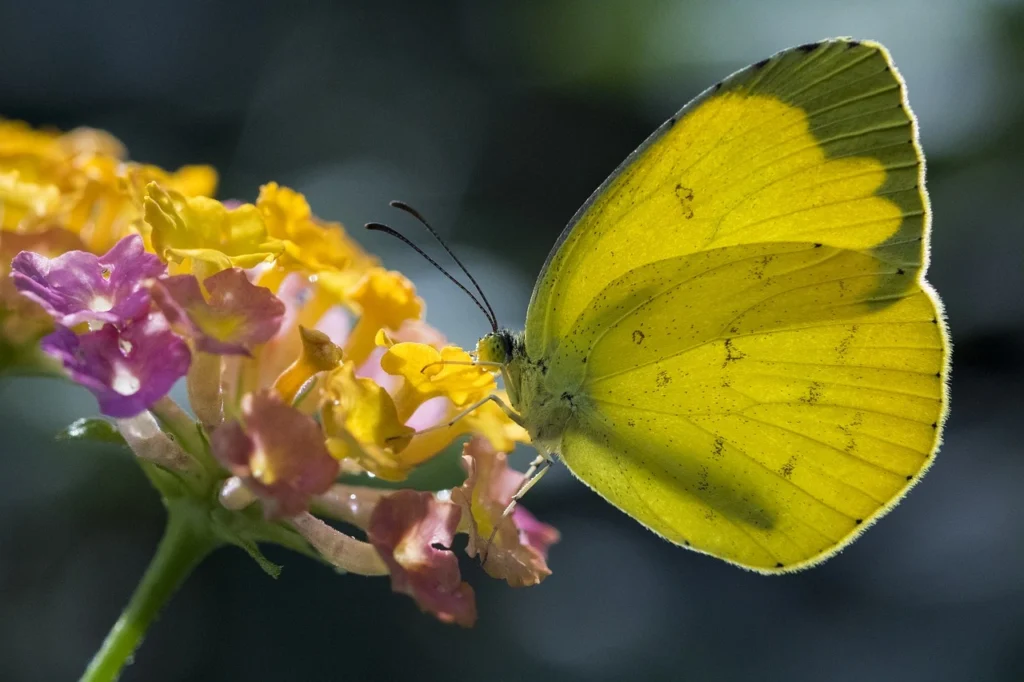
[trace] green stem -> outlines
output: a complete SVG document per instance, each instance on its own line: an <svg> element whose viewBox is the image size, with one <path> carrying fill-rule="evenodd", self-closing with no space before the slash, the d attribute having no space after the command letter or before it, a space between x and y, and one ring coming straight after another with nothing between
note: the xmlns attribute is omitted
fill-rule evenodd
<svg viewBox="0 0 1024 682"><path fill-rule="evenodd" d="M184 501L168 504L169 518L165 533L146 572L118 621L111 630L82 677L80 682L106 682L116 680L125 665L129 663L147 630L168 600L191 572L220 542L211 532L204 511Z"/></svg>

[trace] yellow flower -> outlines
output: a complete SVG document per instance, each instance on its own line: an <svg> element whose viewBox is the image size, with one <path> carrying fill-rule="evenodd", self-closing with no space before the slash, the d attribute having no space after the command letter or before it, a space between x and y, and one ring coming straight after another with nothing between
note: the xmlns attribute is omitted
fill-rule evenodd
<svg viewBox="0 0 1024 682"><path fill-rule="evenodd" d="M402 455L403 448L408 444L414 431L400 420L394 402L388 393L371 379L355 377L355 364L348 362L329 373L325 383L321 408L321 418L327 438L327 450L338 459L352 459L368 471L387 480L401 481L417 462L408 462Z"/></svg>
<svg viewBox="0 0 1024 682"><path fill-rule="evenodd" d="M346 342L345 349L346 357L359 365L365 361L376 346L375 340L379 330L398 330L406 320L421 319L424 309L424 303L416 294L414 285L400 273L379 268L372 268L351 290L331 273L321 273L319 280L322 286L333 293L337 299L348 302L359 315L359 319Z"/></svg>
<svg viewBox="0 0 1024 682"><path fill-rule="evenodd" d="M461 435L475 433L483 435L496 450L509 451L519 442L530 442L526 431L510 419L500 407L492 401L485 402L466 414L461 412L496 392L496 385L493 373L483 367L472 365L472 359L467 352L455 346L448 346L439 350L427 344L415 343L397 343L390 346L381 359L381 366L385 372L405 379L397 392L395 400L400 419L406 420L424 403L432 398L443 397L449 401L449 407L440 424L458 418L451 426L432 430L414 437L402 454L404 461L417 464L431 458ZM507 404L507 397L499 393L498 397ZM386 345L388 341L382 334L381 340Z"/></svg>
<svg viewBox="0 0 1024 682"><path fill-rule="evenodd" d="M381 360L381 368L389 374L402 377L405 381L396 398L400 413L407 420L421 404L432 398L442 396L448 397L457 408L465 407L486 397L496 389L495 377L490 370L474 365L470 355L456 346L447 346L439 350L425 343L395 343L386 351Z"/></svg>
<svg viewBox="0 0 1024 682"><path fill-rule="evenodd" d="M0 229L15 231L26 219L47 215L56 208L60 199L60 193L57 187L51 184L44 184L23 181L20 171L14 170L0 173Z"/></svg>
<svg viewBox="0 0 1024 682"><path fill-rule="evenodd" d="M22 123L0 121L0 174L6 177L0 181L0 204L4 209L0 224L5 229L26 233L43 231L59 227L78 234L86 248L95 253L104 253L123 237L143 229L141 209L145 185L153 181L187 196L213 194L217 179L216 172L207 166L186 166L173 173L154 166L125 162L125 148L115 137L102 131L80 127L64 134L35 130Z"/></svg>
<svg viewBox="0 0 1024 682"><path fill-rule="evenodd" d="M231 210L218 201L205 197L186 197L179 193L163 189L155 181L146 186L144 202L144 217L151 230L152 245L157 254L166 260L181 265L177 270L198 270L195 274L204 277L230 267L250 268L262 262L274 260L283 251L283 243L269 237L263 220L256 206L246 204Z"/></svg>
<svg viewBox="0 0 1024 682"><path fill-rule="evenodd" d="M376 260L366 254L358 244L350 238L340 224L320 222L312 213L310 206L303 195L291 189L272 182L261 187L256 205L264 219L269 236L284 241L284 252L277 262L278 266L289 271L303 271L315 275L327 271L338 273L348 271L356 278L376 264Z"/></svg>
<svg viewBox="0 0 1024 682"><path fill-rule="evenodd" d="M302 347L299 356L275 381L274 389L285 403L293 403L303 386L319 372L327 371L337 368L343 360L343 351L321 332L300 326L299 331Z"/></svg>

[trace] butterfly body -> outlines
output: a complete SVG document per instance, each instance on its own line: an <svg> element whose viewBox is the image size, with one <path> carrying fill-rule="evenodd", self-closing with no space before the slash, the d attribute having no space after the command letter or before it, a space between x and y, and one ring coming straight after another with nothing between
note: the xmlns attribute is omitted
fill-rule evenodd
<svg viewBox="0 0 1024 682"><path fill-rule="evenodd" d="M646 140L585 203L553 248L531 299L524 333L495 332L478 344L478 359L501 364L511 404L542 454L558 455L575 475L617 507L671 542L762 572L783 572L810 566L834 554L895 505L927 469L937 448L947 405L948 343L939 300L924 279L930 216L914 119L887 51L875 43L837 39L786 50L734 74L693 101Z"/></svg>

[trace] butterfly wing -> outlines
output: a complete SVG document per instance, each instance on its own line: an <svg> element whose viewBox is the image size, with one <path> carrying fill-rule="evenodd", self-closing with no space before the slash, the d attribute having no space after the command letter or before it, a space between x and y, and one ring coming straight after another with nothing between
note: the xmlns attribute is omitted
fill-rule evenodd
<svg viewBox="0 0 1024 682"><path fill-rule="evenodd" d="M937 445L945 411L946 335L937 300L924 280L929 214L915 124L886 51L876 44L837 40L788 50L734 75L696 100L647 141L585 205L554 251L531 301L526 333L527 354L547 361L546 391L574 395L575 412L562 437L561 454L568 468L612 503L669 540L750 568L771 572L805 567L831 555L896 503L927 467Z"/></svg>
<svg viewBox="0 0 1024 682"><path fill-rule="evenodd" d="M875 43L835 40L790 49L740 71L705 92L659 128L598 188L565 229L549 256L531 298L526 327L527 352L532 357L548 357L582 310L608 283L632 269L654 260L734 244L803 240L875 252L879 258L916 271L924 266L927 202L923 189L923 166L912 115L904 97L903 84L883 47Z"/></svg>

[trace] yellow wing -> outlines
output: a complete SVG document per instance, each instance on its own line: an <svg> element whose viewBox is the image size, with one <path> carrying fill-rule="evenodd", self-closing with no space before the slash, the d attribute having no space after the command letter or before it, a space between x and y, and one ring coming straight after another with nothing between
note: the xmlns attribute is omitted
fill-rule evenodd
<svg viewBox="0 0 1024 682"><path fill-rule="evenodd" d="M879 258L911 270L911 278L924 266L927 202L923 189L923 166L912 115L905 100L902 83L884 48L875 43L835 40L794 48L740 71L702 94L666 123L620 166L579 211L553 248L532 296L526 322L526 346L529 357L548 357L585 306L614 279L636 267L655 260L733 244L802 240L855 249L873 250Z"/></svg>
<svg viewBox="0 0 1024 682"><path fill-rule="evenodd" d="M931 462L946 411L947 340L937 300L924 280L929 215L915 125L887 53L877 44L833 40L787 51L735 75L697 100L644 144L584 207L552 256L531 302L526 331L527 355L546 364L545 391L573 396L575 411L562 437L561 454L569 469L611 502L669 540L756 570L776 573L808 566L830 556L896 503Z"/></svg>

